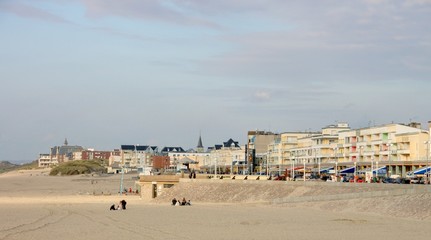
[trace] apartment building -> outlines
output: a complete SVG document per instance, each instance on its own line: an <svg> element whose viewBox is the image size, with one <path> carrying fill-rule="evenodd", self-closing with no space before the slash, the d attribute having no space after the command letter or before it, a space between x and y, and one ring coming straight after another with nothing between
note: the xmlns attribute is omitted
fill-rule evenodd
<svg viewBox="0 0 431 240"><path fill-rule="evenodd" d="M271 132L261 131L255 130L257 131L248 131L247 137L248 141L245 150L247 158L247 163L250 171L255 172L260 172L264 171L268 162L268 156L269 158L268 150L268 146L272 144L276 139L279 139L280 135Z"/></svg>
<svg viewBox="0 0 431 240"><path fill-rule="evenodd" d="M268 174L281 173L292 169L297 161L297 157L299 157L298 150L298 146L304 147L308 146L309 149L312 143L304 139L308 137L319 134L320 133L304 132L283 132L276 137L268 146L268 152L267 161L264 165L262 171Z"/></svg>
<svg viewBox="0 0 431 240"><path fill-rule="evenodd" d="M50 156L50 154L40 154L38 160L38 167L41 168L48 168L54 165L56 165L59 163L55 160L53 161Z"/></svg>
<svg viewBox="0 0 431 240"><path fill-rule="evenodd" d="M339 167L356 166L358 170L371 168L373 166L386 166L387 171L387 175L396 175L405 176L407 172L417 169L426 165L428 141L429 139L429 131L422 130L420 124L414 123L408 124L387 124L385 125L340 132L338 145L334 149L335 156Z"/></svg>
<svg viewBox="0 0 431 240"><path fill-rule="evenodd" d="M247 167L245 157L245 149L240 146L238 142L231 139L219 145L215 145L211 150L208 157L204 161L200 171L217 174L226 173L233 173L233 172L241 174L247 172Z"/></svg>
<svg viewBox="0 0 431 240"><path fill-rule="evenodd" d="M289 170L295 166L298 168L318 169L329 168L334 168L336 172L353 167L358 171L371 171L371 168L386 167L387 175L396 175L405 176L408 172L428 165L430 161L430 140L431 120L428 125L428 130L421 129L421 125L417 123L403 124L388 124L358 129L351 129L347 123L339 123L322 128L322 133L300 133L292 132L282 133L278 138L268 145L268 164L272 170Z"/></svg>
<svg viewBox="0 0 431 240"><path fill-rule="evenodd" d="M209 156L211 154L207 152L188 151L188 152L184 151L182 152L172 151L167 154L169 155L168 156L170 161L170 168L176 171L183 169L188 169L199 170Z"/></svg>
<svg viewBox="0 0 431 240"><path fill-rule="evenodd" d="M149 175L153 167L152 156L158 153L158 149L156 146L140 145L121 145L120 151L121 161L120 165L128 171L137 171L144 174Z"/></svg>
<svg viewBox="0 0 431 240"><path fill-rule="evenodd" d="M338 136L339 132L351 129L347 123L336 123L338 124L325 126L321 132L287 132L281 133L280 138L271 143L268 147L270 154L268 163L272 172L275 171L281 171L290 170L293 168L300 168L305 166L309 168L314 168L318 169L322 167L328 167L335 162L335 156L332 150L338 145Z"/></svg>
<svg viewBox="0 0 431 240"><path fill-rule="evenodd" d="M66 138L62 146L57 146L51 147L50 152L49 154L40 154L38 161L38 165L42 167L51 167L63 162L66 162L71 160L75 160L74 155L74 153L79 152L83 152L84 148L80 146L69 146L67 139Z"/></svg>
<svg viewBox="0 0 431 240"><path fill-rule="evenodd" d="M83 150L81 153L81 160L101 160L99 159L107 160L110 158L111 152L112 151L103 151L92 149L86 149L88 150Z"/></svg>

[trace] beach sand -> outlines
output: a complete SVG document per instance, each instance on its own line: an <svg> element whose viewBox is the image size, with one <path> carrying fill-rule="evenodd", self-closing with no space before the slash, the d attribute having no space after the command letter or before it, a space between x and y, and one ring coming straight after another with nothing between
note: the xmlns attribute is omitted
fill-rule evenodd
<svg viewBox="0 0 431 240"><path fill-rule="evenodd" d="M272 204L262 198L252 201L246 197L233 199L222 195L232 195L227 189L224 193L223 188L209 191L205 185L196 186L200 192L205 191L207 198L195 196L186 190L188 183L183 183L153 201L144 201L136 194L119 195L120 175L98 176L77 176L57 177L48 176L48 171L30 170L0 174L0 209L1 213L0 228L0 239L162 239L342 239L428 239L431 233L430 223L429 194L422 194L411 196L384 197L376 199L357 199L338 201L303 202L288 204ZM183 197L178 194L191 198L193 206L171 206L169 201L172 196ZM388 202L399 204L415 204L414 213L404 214L397 214L400 210ZM109 206L123 199L127 200L127 210L110 211ZM124 175L124 188L134 187L134 175ZM306 195L310 193L300 187L290 186L293 190L289 194ZM401 211L410 211L403 206ZM247 190L252 195L253 190Z"/></svg>

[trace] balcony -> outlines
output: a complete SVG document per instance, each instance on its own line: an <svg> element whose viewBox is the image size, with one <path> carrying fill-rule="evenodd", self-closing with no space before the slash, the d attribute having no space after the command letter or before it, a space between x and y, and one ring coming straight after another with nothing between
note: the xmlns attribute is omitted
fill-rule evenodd
<svg viewBox="0 0 431 240"><path fill-rule="evenodd" d="M396 153L401 154L410 154L410 150L408 149L400 149L396 151L398 152Z"/></svg>
<svg viewBox="0 0 431 240"><path fill-rule="evenodd" d="M368 151L364 151L362 155L366 156L370 156L374 154L374 151L366 150Z"/></svg>
<svg viewBox="0 0 431 240"><path fill-rule="evenodd" d="M351 152L347 155L350 156L359 156L359 152Z"/></svg>
<svg viewBox="0 0 431 240"><path fill-rule="evenodd" d="M373 143L371 144L378 145L383 144L383 140L379 139L375 139L371 141Z"/></svg>

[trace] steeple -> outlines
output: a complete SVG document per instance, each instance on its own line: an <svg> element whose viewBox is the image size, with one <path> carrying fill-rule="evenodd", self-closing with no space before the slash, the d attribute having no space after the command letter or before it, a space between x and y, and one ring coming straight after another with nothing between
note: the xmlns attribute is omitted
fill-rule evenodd
<svg viewBox="0 0 431 240"><path fill-rule="evenodd" d="M66 137L65 139L64 144L64 146L68 146L68 142Z"/></svg>
<svg viewBox="0 0 431 240"><path fill-rule="evenodd" d="M197 150L196 148L197 152L203 152L204 150L204 148L202 142L201 135L200 133L197 147Z"/></svg>

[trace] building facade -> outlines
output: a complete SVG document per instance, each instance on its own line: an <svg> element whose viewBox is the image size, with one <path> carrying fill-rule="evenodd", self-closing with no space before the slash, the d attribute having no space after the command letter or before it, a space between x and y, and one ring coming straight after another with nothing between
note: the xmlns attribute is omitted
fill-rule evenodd
<svg viewBox="0 0 431 240"><path fill-rule="evenodd" d="M268 146L268 159L269 168L274 171L289 171L293 168L308 168L320 173L320 170L324 168L334 168L336 173L344 169L354 167L357 172L362 172L371 171L371 169L386 167L386 172L388 176L394 175L405 176L411 171L428 165L431 157L429 152L430 144L430 138L431 122L429 122L428 130L422 130L420 124L415 123L405 124L389 124L358 129L350 129L347 123L339 123L322 128L322 132L306 133L283 133L271 143Z"/></svg>

